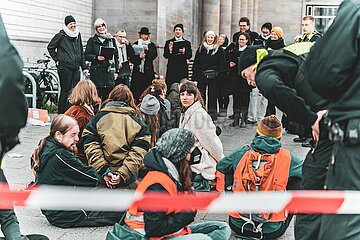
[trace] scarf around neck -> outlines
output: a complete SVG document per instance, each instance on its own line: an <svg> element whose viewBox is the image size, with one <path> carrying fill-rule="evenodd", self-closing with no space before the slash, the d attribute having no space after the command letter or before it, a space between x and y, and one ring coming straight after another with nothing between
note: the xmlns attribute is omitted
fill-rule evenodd
<svg viewBox="0 0 360 240"><path fill-rule="evenodd" d="M95 35L98 36L99 40L101 38L106 40L107 39L111 39L114 37L109 33L101 34L97 32L96 31Z"/></svg>
<svg viewBox="0 0 360 240"><path fill-rule="evenodd" d="M76 27L75 31L72 31L70 30L65 26L64 25L63 30L67 36L74 38L78 37L79 33L79 29Z"/></svg>
<svg viewBox="0 0 360 240"><path fill-rule="evenodd" d="M205 42L204 41L203 45L207 51L207 53L208 55L211 50L212 50L211 56L212 55L213 55L217 52L218 48L218 46L214 44L212 44L210 45Z"/></svg>
<svg viewBox="0 0 360 240"><path fill-rule="evenodd" d="M141 62L139 66L139 71L142 73L146 72L145 71L145 58L144 58L140 60L142 61ZM145 41L141 39L138 39L138 44L136 44L140 46L149 45L150 43L150 39L149 39Z"/></svg>

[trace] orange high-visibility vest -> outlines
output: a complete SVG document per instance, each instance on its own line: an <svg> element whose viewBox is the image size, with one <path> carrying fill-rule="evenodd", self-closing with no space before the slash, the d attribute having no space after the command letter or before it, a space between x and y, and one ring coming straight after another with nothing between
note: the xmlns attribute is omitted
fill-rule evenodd
<svg viewBox="0 0 360 240"><path fill-rule="evenodd" d="M170 177L164 173L159 171L149 171L147 174L138 186L136 190L137 193L144 193L151 185L158 184L162 185L171 196L177 195L177 189L176 185ZM125 222L129 227L140 232L140 233L145 234L144 212L138 210L136 205L131 205L126 215ZM191 229L186 225L184 228L175 233L170 234L160 237L152 237L148 240L160 240L172 236L179 236L189 234L191 233ZM177 211L173 209L168 209L166 213L169 214Z"/></svg>
<svg viewBox="0 0 360 240"><path fill-rule="evenodd" d="M291 160L290 152L285 149L281 148L276 154L261 154L250 149L244 155L240 161L234 173L234 179L233 192L258 191L285 191L287 185ZM285 210L274 213L261 213L262 216L270 222L276 222L283 221L287 218ZM265 164L259 167L257 171L252 168L260 159ZM230 212L229 215L235 218L241 218L241 214L237 212Z"/></svg>

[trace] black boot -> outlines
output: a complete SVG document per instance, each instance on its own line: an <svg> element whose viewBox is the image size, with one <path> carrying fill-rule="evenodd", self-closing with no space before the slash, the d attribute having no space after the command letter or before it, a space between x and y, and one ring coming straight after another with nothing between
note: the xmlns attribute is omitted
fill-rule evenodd
<svg viewBox="0 0 360 240"><path fill-rule="evenodd" d="M244 112L242 112L241 115L241 119L240 128L246 128L246 122L247 114Z"/></svg>
<svg viewBox="0 0 360 240"><path fill-rule="evenodd" d="M238 113L234 113L234 121L229 125L232 127L234 127L239 126L240 116L240 114Z"/></svg>

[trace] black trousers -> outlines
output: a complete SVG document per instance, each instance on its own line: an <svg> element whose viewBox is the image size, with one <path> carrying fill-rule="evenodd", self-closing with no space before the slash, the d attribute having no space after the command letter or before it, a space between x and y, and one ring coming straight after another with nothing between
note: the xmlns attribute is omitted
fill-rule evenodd
<svg viewBox="0 0 360 240"><path fill-rule="evenodd" d="M218 100L219 108L222 109L227 109L229 104L229 100L228 87L225 83L226 80L224 76L221 76L218 80L218 84L217 82L218 88Z"/></svg>
<svg viewBox="0 0 360 240"><path fill-rule="evenodd" d="M80 72L79 68L75 69L71 69L66 67L67 66L59 65L58 67L58 71L60 83L60 88L61 86L60 93L58 109L58 114L64 113L71 106L68 102L68 98L71 92L71 91L80 80Z"/></svg>
<svg viewBox="0 0 360 240"><path fill-rule="evenodd" d="M0 220L1 230L6 238L7 239L24 240L28 238L21 236L19 225L19 223L15 214L14 210L11 208L12 209L0 210ZM0 169L0 183L4 183L6 184L8 183L2 169Z"/></svg>
<svg viewBox="0 0 360 240"><path fill-rule="evenodd" d="M79 68L75 69L71 69L63 65L59 65L58 68L58 72L61 90L60 91L60 95L58 105L58 114L62 114L63 113L68 109L70 105L68 102L68 96L70 95L71 91L76 85L80 80L80 72Z"/></svg>
<svg viewBox="0 0 360 240"><path fill-rule="evenodd" d="M335 164L330 164L326 177L325 185L328 190L339 190L360 191L360 145L347 146L340 142L334 143L335 160ZM360 239L360 214L345 214L341 215L331 214L327 214L322 217L319 239Z"/></svg>
<svg viewBox="0 0 360 240"><path fill-rule="evenodd" d="M217 120L217 104L218 92L218 88L217 79L213 79L209 80L203 80L199 81L197 86L205 102L205 105L207 105L207 110L213 121ZM206 98L206 88L208 92L208 98Z"/></svg>
<svg viewBox="0 0 360 240"><path fill-rule="evenodd" d="M99 96L102 100L102 102L106 100L107 99L110 92L112 91L113 87L96 87L97 91L97 92Z"/></svg>
<svg viewBox="0 0 360 240"><path fill-rule="evenodd" d="M236 113L242 113L246 115L248 111L250 98L250 92L235 92L233 95L233 101L234 99L233 108L233 112Z"/></svg>
<svg viewBox="0 0 360 240"><path fill-rule="evenodd" d="M301 190L323 190L333 147L333 143L325 137L324 139L320 139L314 151L310 150L306 156L302 168L302 177ZM298 240L307 240L320 239L319 236L320 229L322 217L324 215L318 214L297 214L295 224L295 238Z"/></svg>

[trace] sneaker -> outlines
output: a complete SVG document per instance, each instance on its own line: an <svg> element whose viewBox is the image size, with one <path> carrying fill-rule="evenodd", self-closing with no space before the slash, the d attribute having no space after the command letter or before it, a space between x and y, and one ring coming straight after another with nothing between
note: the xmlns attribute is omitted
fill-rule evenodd
<svg viewBox="0 0 360 240"><path fill-rule="evenodd" d="M257 121L246 120L245 123L248 124L257 124Z"/></svg>

